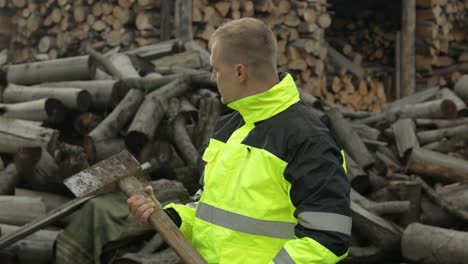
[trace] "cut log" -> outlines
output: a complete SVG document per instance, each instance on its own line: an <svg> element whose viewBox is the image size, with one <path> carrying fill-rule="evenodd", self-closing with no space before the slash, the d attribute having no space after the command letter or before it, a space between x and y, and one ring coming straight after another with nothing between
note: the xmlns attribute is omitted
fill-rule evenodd
<svg viewBox="0 0 468 264"><path fill-rule="evenodd" d="M172 97L181 95L187 91L190 88L186 79L182 78L175 80L148 94L142 104L139 108L129 128L125 141L127 147L137 153L152 139L157 127L164 116L168 106L168 100Z"/></svg>
<svg viewBox="0 0 468 264"><path fill-rule="evenodd" d="M16 166L12 163L10 163L7 167L2 169L0 172L0 195L13 195L14 193L16 184L19 182L17 170L16 171Z"/></svg>
<svg viewBox="0 0 468 264"><path fill-rule="evenodd" d="M127 51L128 52L124 52L124 54L131 55L136 55L142 58L147 60L151 60L159 58L179 51L180 47L179 48L180 44L177 40L167 40L169 41L164 41L156 44L145 46Z"/></svg>
<svg viewBox="0 0 468 264"><path fill-rule="evenodd" d="M22 182L23 185L30 188L41 191L60 191L60 188L62 181L56 177L58 167L53 157L43 148L22 148L17 154L14 161L18 171L21 176Z"/></svg>
<svg viewBox="0 0 468 264"><path fill-rule="evenodd" d="M442 153L450 153L455 152L460 149L467 148L468 144L466 140L452 139L447 139L449 140L442 139L442 140L431 143L428 144L423 146L423 148Z"/></svg>
<svg viewBox="0 0 468 264"><path fill-rule="evenodd" d="M434 264L439 263L459 263L460 260L468 259L468 251L465 250L465 246L468 242L468 233L459 231L451 230L429 226L418 223L413 223L406 228L403 234L401 247L403 257L411 261L422 263Z"/></svg>
<svg viewBox="0 0 468 264"><path fill-rule="evenodd" d="M207 95L202 98L199 103L198 121L194 130L193 137L193 141L198 150L204 150L208 145L209 140L211 131L213 130L216 123L220 114L220 102L216 94L210 91Z"/></svg>
<svg viewBox="0 0 468 264"><path fill-rule="evenodd" d="M423 199L421 204L421 208L424 214L421 217L421 223L441 227L450 227L461 223L456 217L449 213L434 202L432 202L428 199ZM460 210L468 211L468 184L463 182L444 186L437 189L436 194L439 200L443 200L451 204Z"/></svg>
<svg viewBox="0 0 468 264"><path fill-rule="evenodd" d="M402 232L401 228L376 215L371 213L356 203L351 202L351 206L353 222L353 231L357 232L367 238L375 245L382 249L385 249L391 251L398 250L400 242Z"/></svg>
<svg viewBox="0 0 468 264"><path fill-rule="evenodd" d="M412 104L421 103L426 101L436 96L436 95L440 89L439 85L434 87L428 88L421 91L394 101L388 105L386 110L391 110L389 109L401 107L405 105Z"/></svg>
<svg viewBox="0 0 468 264"><path fill-rule="evenodd" d="M395 119L408 117L409 118L452 118L456 117L457 113L456 107L455 103L451 100L445 99L440 99L436 100L433 100L422 103L412 104L408 104L398 108L392 108L386 113L390 120L395 120Z"/></svg>
<svg viewBox="0 0 468 264"><path fill-rule="evenodd" d="M18 263L33 263L44 264L53 262L53 256L54 244L55 240L59 233L59 231L40 230L39 232L28 237L22 241L14 244L9 247L5 248L6 252L10 252L15 255ZM21 229L21 227L9 225L1 225L2 231L4 229L5 237L10 235Z"/></svg>
<svg viewBox="0 0 468 264"><path fill-rule="evenodd" d="M175 74L161 77L133 78L126 78L117 82L114 87L112 94L112 102L116 103L120 102L131 88L140 90L146 93L149 93L156 89L157 89L168 83L177 79L183 77L183 74Z"/></svg>
<svg viewBox="0 0 468 264"><path fill-rule="evenodd" d="M92 99L90 93L83 89L71 88L41 87L34 87L11 84L9 84L4 91L3 96L4 102L9 103L14 103L25 102L39 99L48 98L53 98L58 100L62 102L67 108L83 112L87 111L92 103Z"/></svg>
<svg viewBox="0 0 468 264"><path fill-rule="evenodd" d="M113 155L117 154L126 148L124 139L121 138L107 139L92 143L87 142L85 137L84 145L85 153L87 154L89 163L93 164L96 162L100 161Z"/></svg>
<svg viewBox="0 0 468 264"><path fill-rule="evenodd" d="M468 175L466 173L468 170L468 161L452 157L451 156L420 148L421 149L413 149L411 154L409 157L406 170L418 174L438 179L443 182L451 182L462 181L468 179Z"/></svg>
<svg viewBox="0 0 468 264"><path fill-rule="evenodd" d="M442 119L416 119L415 122L417 126L423 126L431 128L445 128L457 126L465 124L468 124L468 118L459 118L457 119L450 120Z"/></svg>
<svg viewBox="0 0 468 264"><path fill-rule="evenodd" d="M0 223L3 224L20 225L20 226L25 224L40 216L43 216L46 212L45 206L40 198L23 197L17 196L3 195L5 196L0 196Z"/></svg>
<svg viewBox="0 0 468 264"><path fill-rule="evenodd" d="M414 122L410 119L401 119L392 125L393 132L395 136L396 142L400 157L402 158L406 156L408 152L415 148L419 148L419 143L415 133L416 128Z"/></svg>
<svg viewBox="0 0 468 264"><path fill-rule="evenodd" d="M187 165L191 168L196 168L198 164L199 159L199 155L197 150L194 146L186 128L186 124L184 112L181 102L176 98L172 98L169 102L168 110L167 114L172 126L171 125L170 131L173 131L172 135L174 143L181 154L183 158ZM188 185L190 186L194 184Z"/></svg>
<svg viewBox="0 0 468 264"><path fill-rule="evenodd" d="M354 74L356 77L360 79L364 79L365 75L365 73L363 69L359 66L355 64L345 57L340 53L328 44L327 45L327 50L332 62L337 66L341 68L345 68Z"/></svg>
<svg viewBox="0 0 468 264"><path fill-rule="evenodd" d="M332 130L336 136L338 141L353 158L363 169L369 168L374 162L373 156L370 153L367 148L364 144L361 139L357 134L352 128L351 124L345 119L343 117L337 108L333 108L327 112L327 114Z"/></svg>
<svg viewBox="0 0 468 264"><path fill-rule="evenodd" d="M85 138L85 144L95 144L100 141L115 138L123 127L125 125L129 122L136 112L144 97L144 95L142 91L135 89L131 89L124 98L104 120ZM122 76L136 78L140 76L133 67L128 56L119 54L117 54L112 57L113 61L118 67L119 70L127 70L121 74ZM89 145L87 149L97 149Z"/></svg>
<svg viewBox="0 0 468 264"><path fill-rule="evenodd" d="M458 80L454 87L454 89L455 93L466 101L467 99L468 101L468 75L464 75L463 77Z"/></svg>
<svg viewBox="0 0 468 264"><path fill-rule="evenodd" d="M443 99L447 99L452 101L455 103L458 115L461 116L465 116L468 112L467 107L464 101L448 88L443 88L445 89L441 89L436 96L436 98Z"/></svg>
<svg viewBox="0 0 468 264"><path fill-rule="evenodd" d="M106 109L109 105L111 101L111 96L114 85L117 82L114 80L96 80L92 81L81 81L59 82L55 82L43 83L39 86L52 87L57 87L76 88L83 89L89 92L91 96L92 102L92 108L100 110Z"/></svg>
<svg viewBox="0 0 468 264"><path fill-rule="evenodd" d="M16 119L20 119L34 121L41 121L49 123L59 123L64 119L65 115L65 109L63 103L56 99L50 98L35 100L21 103L11 104L0 104L1 113L0 116L8 118Z"/></svg>
<svg viewBox="0 0 468 264"><path fill-rule="evenodd" d="M43 127L40 127L28 121L11 119L0 117L0 151L3 153L16 154L21 148L28 147L38 147L42 146L52 151L56 148L59 132L55 130Z"/></svg>
<svg viewBox="0 0 468 264"><path fill-rule="evenodd" d="M420 143L423 145L429 144L447 137L456 139L460 140L464 140L468 139L468 124L464 125L446 128L441 129L424 131L420 132L417 133L417 137Z"/></svg>
<svg viewBox="0 0 468 264"><path fill-rule="evenodd" d="M94 78L96 71L96 65L90 58L90 56L81 56L77 57L74 57L38 62L23 64L11 65L7 67L7 82L22 85L30 85L45 82L67 81L74 80L90 80Z"/></svg>
<svg viewBox="0 0 468 264"><path fill-rule="evenodd" d="M15 188L14 191L15 195L21 197L29 197L34 198L32 197L40 198L45 206L46 212L49 212L55 209L60 207L68 202L72 200L71 198L47 192L41 192L28 189L19 188Z"/></svg>

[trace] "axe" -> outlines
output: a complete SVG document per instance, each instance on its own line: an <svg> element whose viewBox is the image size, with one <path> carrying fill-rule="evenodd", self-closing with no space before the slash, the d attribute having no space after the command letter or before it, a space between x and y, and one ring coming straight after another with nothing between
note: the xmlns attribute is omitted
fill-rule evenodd
<svg viewBox="0 0 468 264"><path fill-rule="evenodd" d="M72 192L76 197L82 197L102 192L117 183L120 188L125 194L128 197L138 194L145 196L143 184L136 178L141 176L142 172L150 167L149 163L140 164L128 151L124 150L123 151L96 164L66 179L64 183ZM160 204L153 195L149 195L155 204L155 210L150 216L148 221L159 233L162 237L182 260L185 263L206 264L206 262L189 241L187 241L178 228L163 210Z"/></svg>

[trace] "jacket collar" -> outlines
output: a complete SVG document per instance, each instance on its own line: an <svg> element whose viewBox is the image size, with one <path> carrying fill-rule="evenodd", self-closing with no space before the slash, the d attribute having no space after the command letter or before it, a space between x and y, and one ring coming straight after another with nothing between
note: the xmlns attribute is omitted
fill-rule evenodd
<svg viewBox="0 0 468 264"><path fill-rule="evenodd" d="M239 112L246 123L255 123L269 118L283 111L300 100L298 91L291 75L288 72L280 81L280 82L265 92L242 98L228 104L227 106Z"/></svg>

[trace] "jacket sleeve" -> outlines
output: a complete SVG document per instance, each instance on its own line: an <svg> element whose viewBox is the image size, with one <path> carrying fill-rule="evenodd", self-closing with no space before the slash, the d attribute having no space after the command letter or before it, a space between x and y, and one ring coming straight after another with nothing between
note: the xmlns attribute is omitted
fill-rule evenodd
<svg viewBox="0 0 468 264"><path fill-rule="evenodd" d="M347 176L344 153L329 133L301 140L288 149L288 164L284 173L285 178L291 183L290 198L296 209L293 215L298 219L298 223L295 227L295 239L289 240L271 262L276 264L291 263L314 263L329 264L338 262L347 256L351 231L350 188Z"/></svg>
<svg viewBox="0 0 468 264"><path fill-rule="evenodd" d="M185 205L181 204L170 203L164 207L164 209L174 222L179 228L181 232L187 240L191 241L192 239L193 222L194 222L195 215L197 203L193 202L195 203L190 203Z"/></svg>

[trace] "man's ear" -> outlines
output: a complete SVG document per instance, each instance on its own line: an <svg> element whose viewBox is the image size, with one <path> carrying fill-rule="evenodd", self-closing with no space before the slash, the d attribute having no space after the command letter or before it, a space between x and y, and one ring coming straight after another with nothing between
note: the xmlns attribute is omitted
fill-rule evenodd
<svg viewBox="0 0 468 264"><path fill-rule="evenodd" d="M239 81L243 82L244 81L247 79L247 70L245 66L246 65L240 64L236 64L237 77Z"/></svg>

